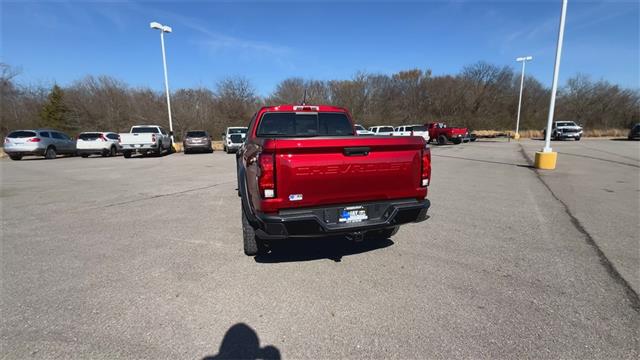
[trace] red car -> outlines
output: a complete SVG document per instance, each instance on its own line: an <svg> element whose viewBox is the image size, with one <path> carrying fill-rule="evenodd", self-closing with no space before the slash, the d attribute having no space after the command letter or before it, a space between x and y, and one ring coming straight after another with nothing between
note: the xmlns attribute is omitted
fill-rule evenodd
<svg viewBox="0 0 640 360"><path fill-rule="evenodd" d="M426 198L431 172L431 153L422 137L403 137L385 136L367 137L357 136L350 115L346 109L332 106L282 105L261 108L253 117L248 127L247 138L237 155L239 193L241 197L244 250L247 255L254 255L267 250L269 242L280 239L300 237L318 237L334 234L344 234L355 240L373 237L388 238L397 232L399 225L426 220L430 202Z"/></svg>
<svg viewBox="0 0 640 360"><path fill-rule="evenodd" d="M449 141L456 145L470 140L469 132L467 128L448 127L446 123L428 123L424 125L428 128L430 141L437 141L438 145L446 145Z"/></svg>

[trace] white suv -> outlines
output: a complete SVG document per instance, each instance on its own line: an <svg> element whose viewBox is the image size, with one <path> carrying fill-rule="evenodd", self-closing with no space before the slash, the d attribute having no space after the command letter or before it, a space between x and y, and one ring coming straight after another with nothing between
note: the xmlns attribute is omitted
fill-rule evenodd
<svg viewBox="0 0 640 360"><path fill-rule="evenodd" d="M92 154L98 154L104 156L116 156L122 149L120 145L120 138L118 134L113 132L84 132L78 135L76 145L77 153L85 158Z"/></svg>

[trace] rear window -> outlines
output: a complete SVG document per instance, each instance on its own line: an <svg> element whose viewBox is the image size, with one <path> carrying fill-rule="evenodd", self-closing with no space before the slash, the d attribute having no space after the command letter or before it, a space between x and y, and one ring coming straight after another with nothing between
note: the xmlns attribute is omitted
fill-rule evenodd
<svg viewBox="0 0 640 360"><path fill-rule="evenodd" d="M38 134L42 137L49 138L50 136L49 137L49 132L41 132Z"/></svg>
<svg viewBox="0 0 640 360"><path fill-rule="evenodd" d="M412 126L407 128L408 130L418 132L426 132L427 130L428 129L424 126Z"/></svg>
<svg viewBox="0 0 640 360"><path fill-rule="evenodd" d="M186 137L207 137L207 134L203 131L189 131L188 133L187 131Z"/></svg>
<svg viewBox="0 0 640 360"><path fill-rule="evenodd" d="M114 133L110 133L112 134L107 134L107 138L114 140L118 140L119 139L119 135Z"/></svg>
<svg viewBox="0 0 640 360"><path fill-rule="evenodd" d="M6 136L9 138L28 138L35 137L36 135L36 133L32 131L13 131Z"/></svg>
<svg viewBox="0 0 640 360"><path fill-rule="evenodd" d="M236 128L232 129L228 129L228 134L245 134L247 132L247 128Z"/></svg>
<svg viewBox="0 0 640 360"><path fill-rule="evenodd" d="M159 133L159 132L158 128L154 127L134 127L136 128L132 128L131 133Z"/></svg>
<svg viewBox="0 0 640 360"><path fill-rule="evenodd" d="M355 125L355 129L358 130L363 131L366 129L360 125Z"/></svg>
<svg viewBox="0 0 640 360"><path fill-rule="evenodd" d="M351 123L344 113L279 113L275 112L264 114L258 128L257 136L262 137L302 137L325 136L353 136L353 129Z"/></svg>
<svg viewBox="0 0 640 360"><path fill-rule="evenodd" d="M95 140L101 137L102 134L100 133L84 133L79 135L79 139L87 141Z"/></svg>
<svg viewBox="0 0 640 360"><path fill-rule="evenodd" d="M394 128L392 127L384 127L384 126L379 128L378 132L394 132Z"/></svg>

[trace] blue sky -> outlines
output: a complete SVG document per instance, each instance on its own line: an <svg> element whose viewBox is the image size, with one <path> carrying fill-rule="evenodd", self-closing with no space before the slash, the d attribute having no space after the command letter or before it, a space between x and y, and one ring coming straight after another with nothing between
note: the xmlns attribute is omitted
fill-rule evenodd
<svg viewBox="0 0 640 360"><path fill-rule="evenodd" d="M377 1L323 2L212 2L12 2L2 1L0 60L23 69L18 81L25 83L57 83L65 85L86 75L111 75L133 86L147 86L160 90L163 86L159 34L147 26L153 20L173 26L173 33L165 36L171 88L201 86L213 88L216 82L227 76L241 75L251 80L260 95L268 95L279 81L294 76L315 79L347 79L359 71L388 74L410 68L432 69L434 74L456 73L464 66L481 60L516 67L515 56L533 55L535 60L527 65L528 72L550 87L560 11L560 0L550 1L443 1L394 3ZM594 79L605 79L629 88L640 88L640 6L638 1L569 1L560 83L579 72L589 74Z"/></svg>

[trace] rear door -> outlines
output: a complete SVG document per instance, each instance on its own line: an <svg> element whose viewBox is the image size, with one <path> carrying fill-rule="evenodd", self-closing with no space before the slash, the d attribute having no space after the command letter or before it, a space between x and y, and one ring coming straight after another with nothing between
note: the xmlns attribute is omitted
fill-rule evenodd
<svg viewBox="0 0 640 360"><path fill-rule="evenodd" d="M56 148L56 152L60 154L65 153L69 151L69 147L61 133L53 131L51 133L53 144Z"/></svg>

